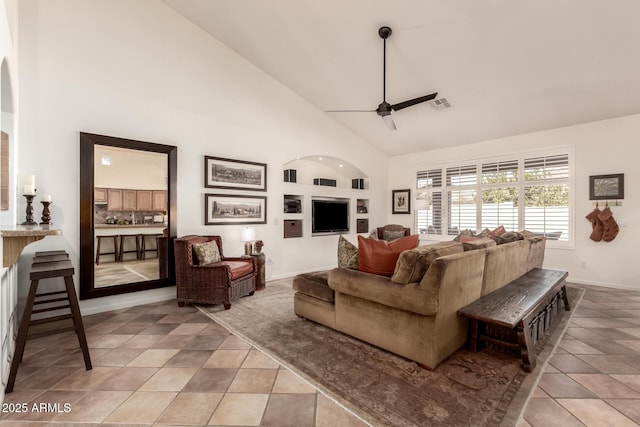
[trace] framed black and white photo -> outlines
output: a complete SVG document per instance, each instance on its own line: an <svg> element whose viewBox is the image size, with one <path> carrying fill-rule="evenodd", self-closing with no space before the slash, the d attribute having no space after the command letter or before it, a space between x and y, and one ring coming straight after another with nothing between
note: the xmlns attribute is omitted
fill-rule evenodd
<svg viewBox="0 0 640 427"><path fill-rule="evenodd" d="M405 189L403 190L392 190L392 214L410 214L410 189Z"/></svg>
<svg viewBox="0 0 640 427"><path fill-rule="evenodd" d="M624 174L611 174L607 175L589 176L589 184L590 200L607 200L624 199Z"/></svg>
<svg viewBox="0 0 640 427"><path fill-rule="evenodd" d="M267 165L263 163L252 162L246 161L205 156L205 187L210 188L222 188L240 190L266 191L267 187L266 175L267 171Z"/></svg>
<svg viewBox="0 0 640 427"><path fill-rule="evenodd" d="M205 225L266 224L266 206L267 198L263 196L232 195L220 194L205 194Z"/></svg>

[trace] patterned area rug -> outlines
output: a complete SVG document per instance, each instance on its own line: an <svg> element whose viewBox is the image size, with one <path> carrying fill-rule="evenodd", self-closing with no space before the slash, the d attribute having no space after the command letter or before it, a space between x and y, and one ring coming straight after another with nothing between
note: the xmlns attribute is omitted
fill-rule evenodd
<svg viewBox="0 0 640 427"><path fill-rule="evenodd" d="M231 309L226 311L220 306L199 306L200 310L241 338L245 339L306 379L323 392L373 426L480 426L515 425L529 396L584 292L580 289L567 287L572 311L562 313L554 326L540 342L536 369L529 374L522 370L519 359L487 349L474 353L461 349L432 371L421 368L414 362L313 322L299 318L293 313L293 299L292 278L267 283L266 289L232 303Z"/></svg>

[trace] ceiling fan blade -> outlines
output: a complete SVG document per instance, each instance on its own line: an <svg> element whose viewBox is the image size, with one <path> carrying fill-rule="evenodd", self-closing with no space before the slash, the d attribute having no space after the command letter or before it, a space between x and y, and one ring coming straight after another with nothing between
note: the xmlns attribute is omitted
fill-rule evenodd
<svg viewBox="0 0 640 427"><path fill-rule="evenodd" d="M391 110L397 111L414 105L434 99L437 95L437 92L428 95L416 98L395 104L391 106Z"/></svg>
<svg viewBox="0 0 640 427"><path fill-rule="evenodd" d="M388 115L382 116L383 119L385 123L390 131L395 130L396 130L396 126L391 115L390 114Z"/></svg>
<svg viewBox="0 0 640 427"><path fill-rule="evenodd" d="M347 112L374 112L377 110L373 110L369 109L370 110L325 110L325 112L333 113L340 112L338 113Z"/></svg>

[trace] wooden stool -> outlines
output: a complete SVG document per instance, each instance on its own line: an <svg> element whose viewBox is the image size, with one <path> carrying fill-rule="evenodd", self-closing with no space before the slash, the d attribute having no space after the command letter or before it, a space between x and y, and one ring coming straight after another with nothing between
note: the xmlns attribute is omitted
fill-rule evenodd
<svg viewBox="0 0 640 427"><path fill-rule="evenodd" d="M158 238L163 237L163 234L141 234L141 244L140 255L141 253L140 259L145 261L147 252L155 252L157 257L159 257L158 249L159 245ZM156 243L155 247L147 248L146 242L148 238L153 238Z"/></svg>
<svg viewBox="0 0 640 427"><path fill-rule="evenodd" d="M141 235L137 234L129 234L127 235L119 235L119 262L125 261L123 255L127 253L136 253L136 260L141 260L141 250L140 245ZM125 242L127 238L131 238L135 238L135 250L132 249L128 250L124 250Z"/></svg>
<svg viewBox="0 0 640 427"><path fill-rule="evenodd" d="M99 265L100 255L114 255L114 261L118 262L118 250L117 241L118 235L105 235L103 236L97 236L96 259L95 261L96 265ZM113 239L113 245L114 247L113 252L101 252L101 241L103 238L108 239Z"/></svg>
<svg viewBox="0 0 640 427"><path fill-rule="evenodd" d="M86 370L91 370L92 366L83 324L73 280L74 268L66 253L52 252L39 253L42 255L34 257L30 272L31 283L26 303L20 324L16 343L16 347L11 364L10 373L4 393L12 392L15 382L19 365L22 359L27 339L68 330L75 330L83 353ZM53 331L46 331L28 336L28 330L30 326L59 321L72 318L74 326ZM38 284L41 279L55 278L63 276L66 290L53 292L37 293ZM70 313L41 319L31 320L31 315L61 309L70 309ZM34 310L34 305L58 303L63 301L67 301L58 305ZM66 297L60 297L61 294L66 294Z"/></svg>

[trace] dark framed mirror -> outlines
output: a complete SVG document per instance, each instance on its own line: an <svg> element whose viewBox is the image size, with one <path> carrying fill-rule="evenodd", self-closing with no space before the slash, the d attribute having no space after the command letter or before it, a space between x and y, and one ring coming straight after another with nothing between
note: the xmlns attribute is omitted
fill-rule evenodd
<svg viewBox="0 0 640 427"><path fill-rule="evenodd" d="M177 147L161 144L80 132L80 299L88 299L175 285L175 270L173 248L173 241L176 237L177 221L176 195L177 191Z"/></svg>

